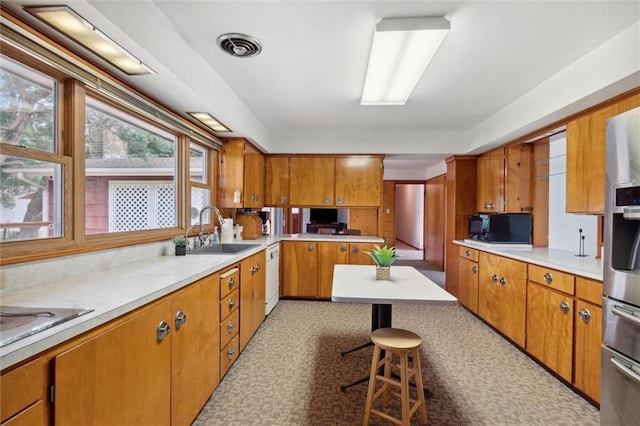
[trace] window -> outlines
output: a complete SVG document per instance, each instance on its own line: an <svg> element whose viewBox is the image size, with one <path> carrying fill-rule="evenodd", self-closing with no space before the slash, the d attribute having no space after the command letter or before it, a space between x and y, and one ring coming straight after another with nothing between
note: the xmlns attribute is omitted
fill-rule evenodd
<svg viewBox="0 0 640 426"><path fill-rule="evenodd" d="M0 157L0 241L34 240L60 237L64 235L63 218L64 186L65 172L69 170L70 159L59 154L56 125L58 113L58 82L53 78L3 55L0 64L0 146L2 150Z"/></svg>
<svg viewBox="0 0 640 426"><path fill-rule="evenodd" d="M213 171L209 165L214 163L212 160L212 150L194 142L190 142L189 147L189 164L190 208L190 218L189 223L191 227L199 224L199 212L205 207L211 205L212 195L212 175ZM210 210L204 212L202 219L203 225L210 224Z"/></svg>
<svg viewBox="0 0 640 426"><path fill-rule="evenodd" d="M111 105L87 96L85 123L85 231L87 235L100 233L134 231L177 227L177 194L175 177L177 173L176 148L177 138L168 132Z"/></svg>

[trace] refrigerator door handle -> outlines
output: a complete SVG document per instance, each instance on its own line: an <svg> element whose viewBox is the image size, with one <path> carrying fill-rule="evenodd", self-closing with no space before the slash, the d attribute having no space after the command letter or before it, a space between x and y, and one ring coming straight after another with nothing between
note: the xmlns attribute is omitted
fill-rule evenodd
<svg viewBox="0 0 640 426"><path fill-rule="evenodd" d="M616 305L612 310L612 313L640 327L640 316L637 316L633 310Z"/></svg>
<svg viewBox="0 0 640 426"><path fill-rule="evenodd" d="M640 374L636 373L632 368L632 365L625 365L629 363L627 363L614 356L610 360L613 365L623 374L631 379L640 385Z"/></svg>

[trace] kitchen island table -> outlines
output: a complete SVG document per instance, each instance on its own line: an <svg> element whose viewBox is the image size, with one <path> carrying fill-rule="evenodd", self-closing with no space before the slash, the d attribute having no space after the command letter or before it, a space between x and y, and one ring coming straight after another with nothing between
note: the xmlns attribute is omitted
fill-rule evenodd
<svg viewBox="0 0 640 426"><path fill-rule="evenodd" d="M379 328L392 327L392 304L457 305L457 299L452 295L411 266L391 266L391 280L376 280L375 266L367 265L340 265L335 265L331 300L335 302L358 303L372 304L372 331ZM354 385L368 381L368 376L341 387L342 392ZM371 345L371 341L344 353L343 354ZM430 395L425 389L425 396Z"/></svg>

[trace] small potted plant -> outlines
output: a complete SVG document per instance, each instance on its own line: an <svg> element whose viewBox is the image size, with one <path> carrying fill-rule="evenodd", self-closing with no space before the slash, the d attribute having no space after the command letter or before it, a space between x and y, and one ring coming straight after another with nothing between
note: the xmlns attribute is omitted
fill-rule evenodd
<svg viewBox="0 0 640 426"><path fill-rule="evenodd" d="M376 280L390 280L390 267L400 256L396 252L396 248L394 247L388 248L386 245L382 247L374 245L375 250L366 253L372 258L376 265Z"/></svg>
<svg viewBox="0 0 640 426"><path fill-rule="evenodd" d="M186 250L188 245L188 240L186 236L182 235L173 238L172 241L174 243L175 247L175 255L177 256L181 256L186 254Z"/></svg>

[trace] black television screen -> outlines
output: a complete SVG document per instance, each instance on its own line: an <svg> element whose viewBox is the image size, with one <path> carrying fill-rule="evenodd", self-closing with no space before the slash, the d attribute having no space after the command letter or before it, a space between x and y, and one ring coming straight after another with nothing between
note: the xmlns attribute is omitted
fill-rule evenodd
<svg viewBox="0 0 640 426"><path fill-rule="evenodd" d="M310 223L337 223L338 218L338 214L337 209L312 208L310 211Z"/></svg>

